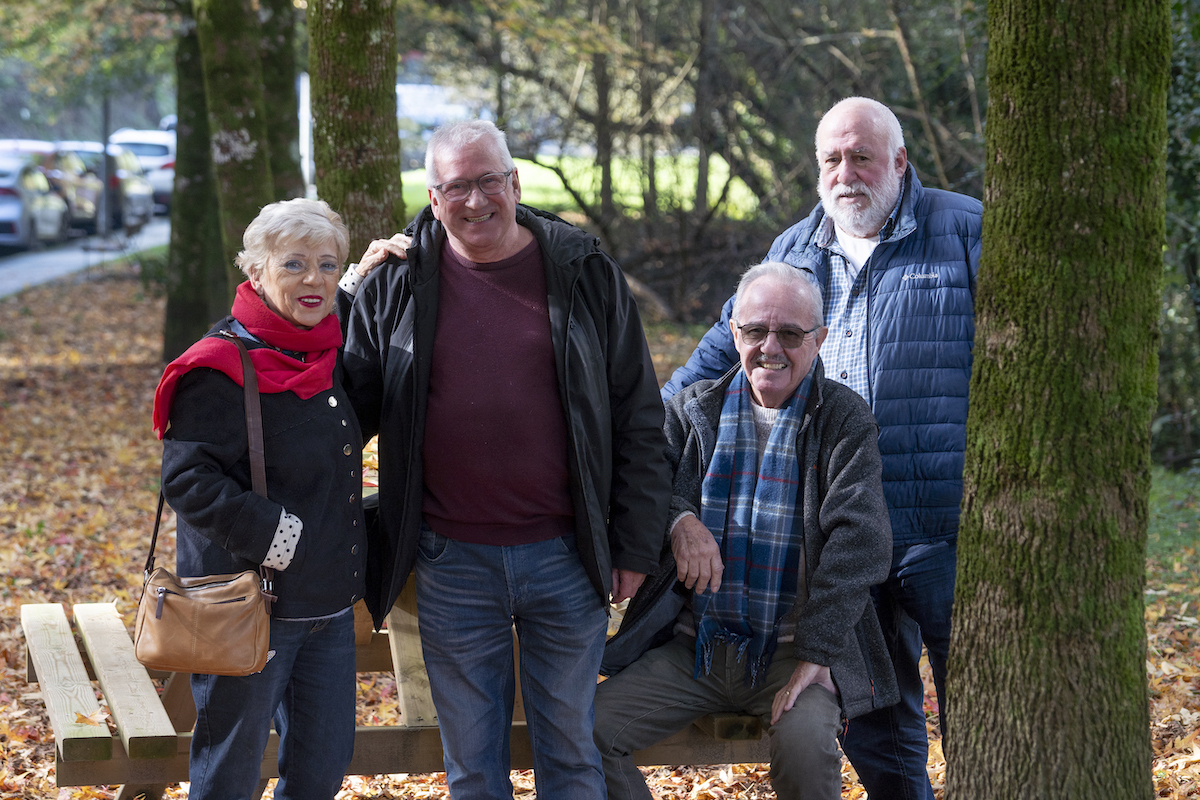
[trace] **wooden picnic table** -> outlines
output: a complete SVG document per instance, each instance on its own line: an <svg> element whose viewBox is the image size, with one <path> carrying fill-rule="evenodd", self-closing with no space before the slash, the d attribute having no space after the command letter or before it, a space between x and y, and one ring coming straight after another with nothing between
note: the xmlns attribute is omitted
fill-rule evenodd
<svg viewBox="0 0 1200 800"><path fill-rule="evenodd" d="M159 800L167 786L187 780L191 730L196 717L187 673L149 673L135 658L132 640L114 604L106 603L73 604L74 632L62 604L24 604L20 611L26 641L28 680L39 684L55 737L57 786L120 785L119 799L138 797ZM415 591L411 580L387 617L386 631L360 638L356 654L358 672L394 671L401 715L399 725L356 727L354 753L347 775L442 772L441 743L417 630ZM639 765L756 763L769 760L766 740L756 717L717 714L634 756ZM512 769L532 768L532 752L519 699L511 731ZM262 764L262 790L270 778L277 777L277 735L272 733ZM116 732L112 734L95 691L97 684Z"/></svg>

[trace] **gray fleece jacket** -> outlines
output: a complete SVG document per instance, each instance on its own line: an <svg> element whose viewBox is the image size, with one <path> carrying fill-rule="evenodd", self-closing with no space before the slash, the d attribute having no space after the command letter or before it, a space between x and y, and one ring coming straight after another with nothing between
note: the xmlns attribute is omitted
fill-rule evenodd
<svg viewBox="0 0 1200 800"><path fill-rule="evenodd" d="M877 445L878 429L866 403L853 391L825 377L819 361L796 445L803 481L801 495L804 540L804 584L787 618L796 620L792 654L798 659L830 667L847 719L899 701L895 677L870 595L870 586L885 579L890 569L892 537L881 481L881 461ZM685 510L699 515L702 481L715 447L720 413L726 390L740 366L718 379L697 382L672 397L666 408L667 459L673 470L672 517ZM670 640L676 618L690 594L676 578L676 564L667 541L657 572L648 577L630 605L618 634L607 644L602 672L614 675L649 649Z"/></svg>

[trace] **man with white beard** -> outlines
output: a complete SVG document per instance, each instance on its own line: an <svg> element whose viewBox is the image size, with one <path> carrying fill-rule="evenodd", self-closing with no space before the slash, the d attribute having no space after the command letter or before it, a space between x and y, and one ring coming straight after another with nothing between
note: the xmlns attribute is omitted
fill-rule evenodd
<svg viewBox="0 0 1200 800"><path fill-rule="evenodd" d="M919 662L922 640L928 652L941 711L945 708L944 680L949 643L968 394L974 334L973 306L980 247L982 205L965 195L923 187L907 160L900 123L886 105L858 96L837 102L822 118L816 134L820 203L811 214L778 237L766 257L810 272L824 293L824 313L831 332L821 351L827 377L850 386L869 402L879 425L884 487L894 538L891 574L872 592L896 670L902 702L852 720L841 744L873 800L933 798L925 767L928 751ZM662 391L664 400L697 380L718 377L739 362L729 326L732 297L718 321Z"/></svg>

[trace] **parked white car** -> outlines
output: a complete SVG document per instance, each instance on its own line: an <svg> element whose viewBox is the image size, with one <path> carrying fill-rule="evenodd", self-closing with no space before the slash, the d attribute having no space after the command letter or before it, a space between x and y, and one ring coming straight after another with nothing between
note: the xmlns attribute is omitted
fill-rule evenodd
<svg viewBox="0 0 1200 800"><path fill-rule="evenodd" d="M131 235L136 233L153 218L154 206L151 186L144 176L141 165L135 156L121 145L110 143L106 148L98 142L80 141L64 141L56 143L59 149L73 151L81 158L88 169L98 176L101 172L101 153L107 151L106 172L108 179L108 190L105 194L112 230L121 229Z"/></svg>
<svg viewBox="0 0 1200 800"><path fill-rule="evenodd" d="M0 246L25 249L46 242L60 242L66 240L70 227L70 217L66 201L52 189L46 176L27 155L0 155Z"/></svg>
<svg viewBox="0 0 1200 800"><path fill-rule="evenodd" d="M110 143L120 144L137 157L146 178L152 186L155 206L169 211L173 187L176 153L176 132L172 130L139 130L124 128L113 133L109 139Z"/></svg>

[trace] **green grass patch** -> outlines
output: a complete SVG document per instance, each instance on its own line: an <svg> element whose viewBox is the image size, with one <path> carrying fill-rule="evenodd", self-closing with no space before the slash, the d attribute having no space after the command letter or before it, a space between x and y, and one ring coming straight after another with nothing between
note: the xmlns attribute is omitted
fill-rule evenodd
<svg viewBox="0 0 1200 800"><path fill-rule="evenodd" d="M580 210L574 199L563 187L562 180L554 170L523 159L517 159L523 203L556 213L572 213ZM657 162L657 179L660 209L665 211L677 205L690 210L694 199L699 157L683 155L672 159L663 158ZM643 206L641 181L639 165L625 158L613 162L614 200L621 206L635 212L640 212ZM564 156L554 161L590 205L596 203L600 184L600 174L591 158ZM428 203L424 168L402 172L403 191L408 217L412 217ZM752 193L741 181L734 179L725 203L726 214L736 218L748 218L757 211L757 202ZM710 202L720 195L729 174L728 165L719 156L710 158L709 179Z"/></svg>
<svg viewBox="0 0 1200 800"><path fill-rule="evenodd" d="M1157 466L1152 469L1152 478L1149 502L1149 516L1147 546L1147 556L1152 566L1174 572L1185 560L1194 561L1195 552L1200 544L1200 475L1192 472L1172 472Z"/></svg>

